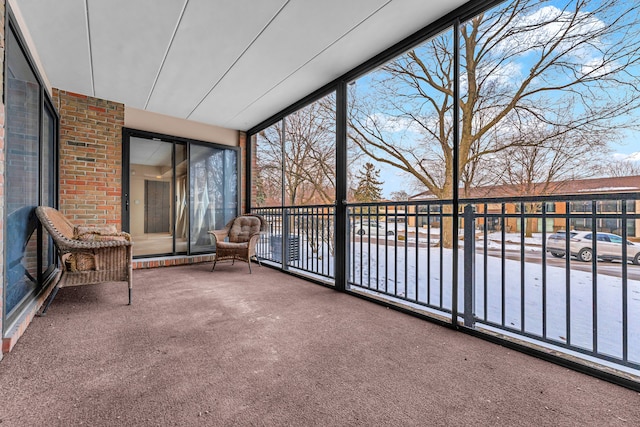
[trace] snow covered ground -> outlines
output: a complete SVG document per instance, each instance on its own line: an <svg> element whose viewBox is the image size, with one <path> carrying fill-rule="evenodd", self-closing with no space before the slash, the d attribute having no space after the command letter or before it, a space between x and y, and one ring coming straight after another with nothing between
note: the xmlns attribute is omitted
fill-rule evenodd
<svg viewBox="0 0 640 427"><path fill-rule="evenodd" d="M524 283L521 282L521 261L505 260L504 289L501 258L488 257L486 266L487 280L484 281L485 268L481 254L476 256L476 279L474 309L477 318L542 337L545 326L547 339L593 351L595 329L597 352L619 358L623 357L623 321L627 324L628 360L640 363L640 281L629 280L627 286L627 316L623 319L622 278L598 274L595 294L592 273L570 270L568 285L566 268L546 266L546 281L543 285L542 265L525 262ZM351 253L351 281L359 285L448 310L452 309L452 249L418 248L417 257L415 247L374 246L354 244ZM459 251L459 267L458 312L464 311L463 271L464 255Z"/></svg>
<svg viewBox="0 0 640 427"><path fill-rule="evenodd" d="M546 265L546 278L543 282L543 268L539 262L525 262L523 275L520 260L504 259L504 276L501 258L489 256L485 267L483 254L477 254L475 268L474 311L477 321L502 325L517 334L522 332L561 344L616 358L623 358L623 334L626 326L627 357L630 362L640 363L640 281L628 279L626 294L626 315L624 317L622 279L611 275L597 274L595 287L592 273L571 269L568 276L565 267ZM452 311L452 250L433 245L433 240L439 237L433 232L429 237L425 231L418 236L420 243L432 240L432 245L396 244L395 235L385 239L365 238L351 243L349 250L349 282L368 290L383 292L390 298L396 296L436 310ZM309 271L322 271L324 275L333 276L333 258L327 248L318 255L311 252L306 244L300 244L299 258L290 265ZM464 254L459 250L458 311L461 315L464 310L463 270ZM520 233L506 233L505 248L520 249ZM526 239L526 251L541 251L541 235ZM488 235L488 247L501 248L501 232ZM480 239L476 245L481 246L485 243Z"/></svg>

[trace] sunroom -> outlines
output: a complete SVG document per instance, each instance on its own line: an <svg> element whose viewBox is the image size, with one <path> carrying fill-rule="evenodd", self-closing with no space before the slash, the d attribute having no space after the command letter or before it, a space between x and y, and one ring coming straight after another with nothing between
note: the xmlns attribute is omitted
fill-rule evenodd
<svg viewBox="0 0 640 427"><path fill-rule="evenodd" d="M70 1L10 0L5 3L3 210L3 354L12 351L51 291L59 268L51 239L33 217L37 205L53 206L78 225L112 225L133 235L134 278L159 267L202 268L216 257L210 234L241 213L259 214L269 223L257 246L261 267L250 274L253 281L274 268L286 280L304 280L432 322L638 391L640 387L640 150L637 141L640 106L640 11L633 0L534 0L422 2L413 0L307 2L290 0L220 2L195 1ZM225 266L223 280L250 273L242 266Z"/></svg>

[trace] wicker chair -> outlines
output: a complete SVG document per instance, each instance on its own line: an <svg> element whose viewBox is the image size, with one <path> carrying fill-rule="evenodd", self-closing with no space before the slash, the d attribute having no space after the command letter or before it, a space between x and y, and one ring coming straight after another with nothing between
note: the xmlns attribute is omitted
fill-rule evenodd
<svg viewBox="0 0 640 427"><path fill-rule="evenodd" d="M40 314L44 315L59 289L63 287L122 281L128 283L128 297L130 306L132 297L132 247L133 243L129 234L112 229L96 227L74 227L60 212L53 208L41 206L36 208L36 215L55 243L62 270L60 277Z"/></svg>
<svg viewBox="0 0 640 427"><path fill-rule="evenodd" d="M236 259L247 262L249 266L249 271L251 274L251 262L252 258L261 265L259 260L256 255L256 246L261 234L266 231L267 224L262 216L248 214L237 217L232 220L221 230L212 230L208 232L213 238L216 248L216 253L212 270L213 271L218 261L226 260L230 260L234 263ZM228 238L228 242L224 240Z"/></svg>

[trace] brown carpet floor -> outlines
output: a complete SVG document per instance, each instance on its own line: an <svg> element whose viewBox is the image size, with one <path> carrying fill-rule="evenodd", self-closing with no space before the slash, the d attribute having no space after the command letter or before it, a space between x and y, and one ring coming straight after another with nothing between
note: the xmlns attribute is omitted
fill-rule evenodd
<svg viewBox="0 0 640 427"><path fill-rule="evenodd" d="M357 425L432 426L489 425L582 426L640 426L640 394L449 329L262 267L249 276L246 265L223 263L210 273L211 264L134 271L134 306L126 306L126 289L124 284L108 284L62 289L45 317L35 319L11 353L0 363L0 426L73 425L108 426L156 425L163 426L326 426Z"/></svg>

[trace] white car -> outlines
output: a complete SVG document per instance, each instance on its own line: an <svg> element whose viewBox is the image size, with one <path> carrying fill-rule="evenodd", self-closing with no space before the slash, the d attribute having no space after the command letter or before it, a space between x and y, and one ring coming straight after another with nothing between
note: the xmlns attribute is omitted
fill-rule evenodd
<svg viewBox="0 0 640 427"><path fill-rule="evenodd" d="M353 232L359 235L384 236L392 236L395 234L394 230L388 229L387 224L383 222L373 221L364 221L361 223L359 222L355 222Z"/></svg>
<svg viewBox="0 0 640 427"><path fill-rule="evenodd" d="M622 260L622 248L623 240L621 236L609 233L598 232L596 246L597 258L605 261ZM570 231L569 234L570 241L569 245L570 255L577 257L580 261L589 262L593 260L593 247L592 243L593 235L592 231ZM556 257L560 258L565 256L566 248L566 232L560 231L549 236L547 243L547 252ZM627 241L627 259L637 265L640 265L640 244Z"/></svg>

